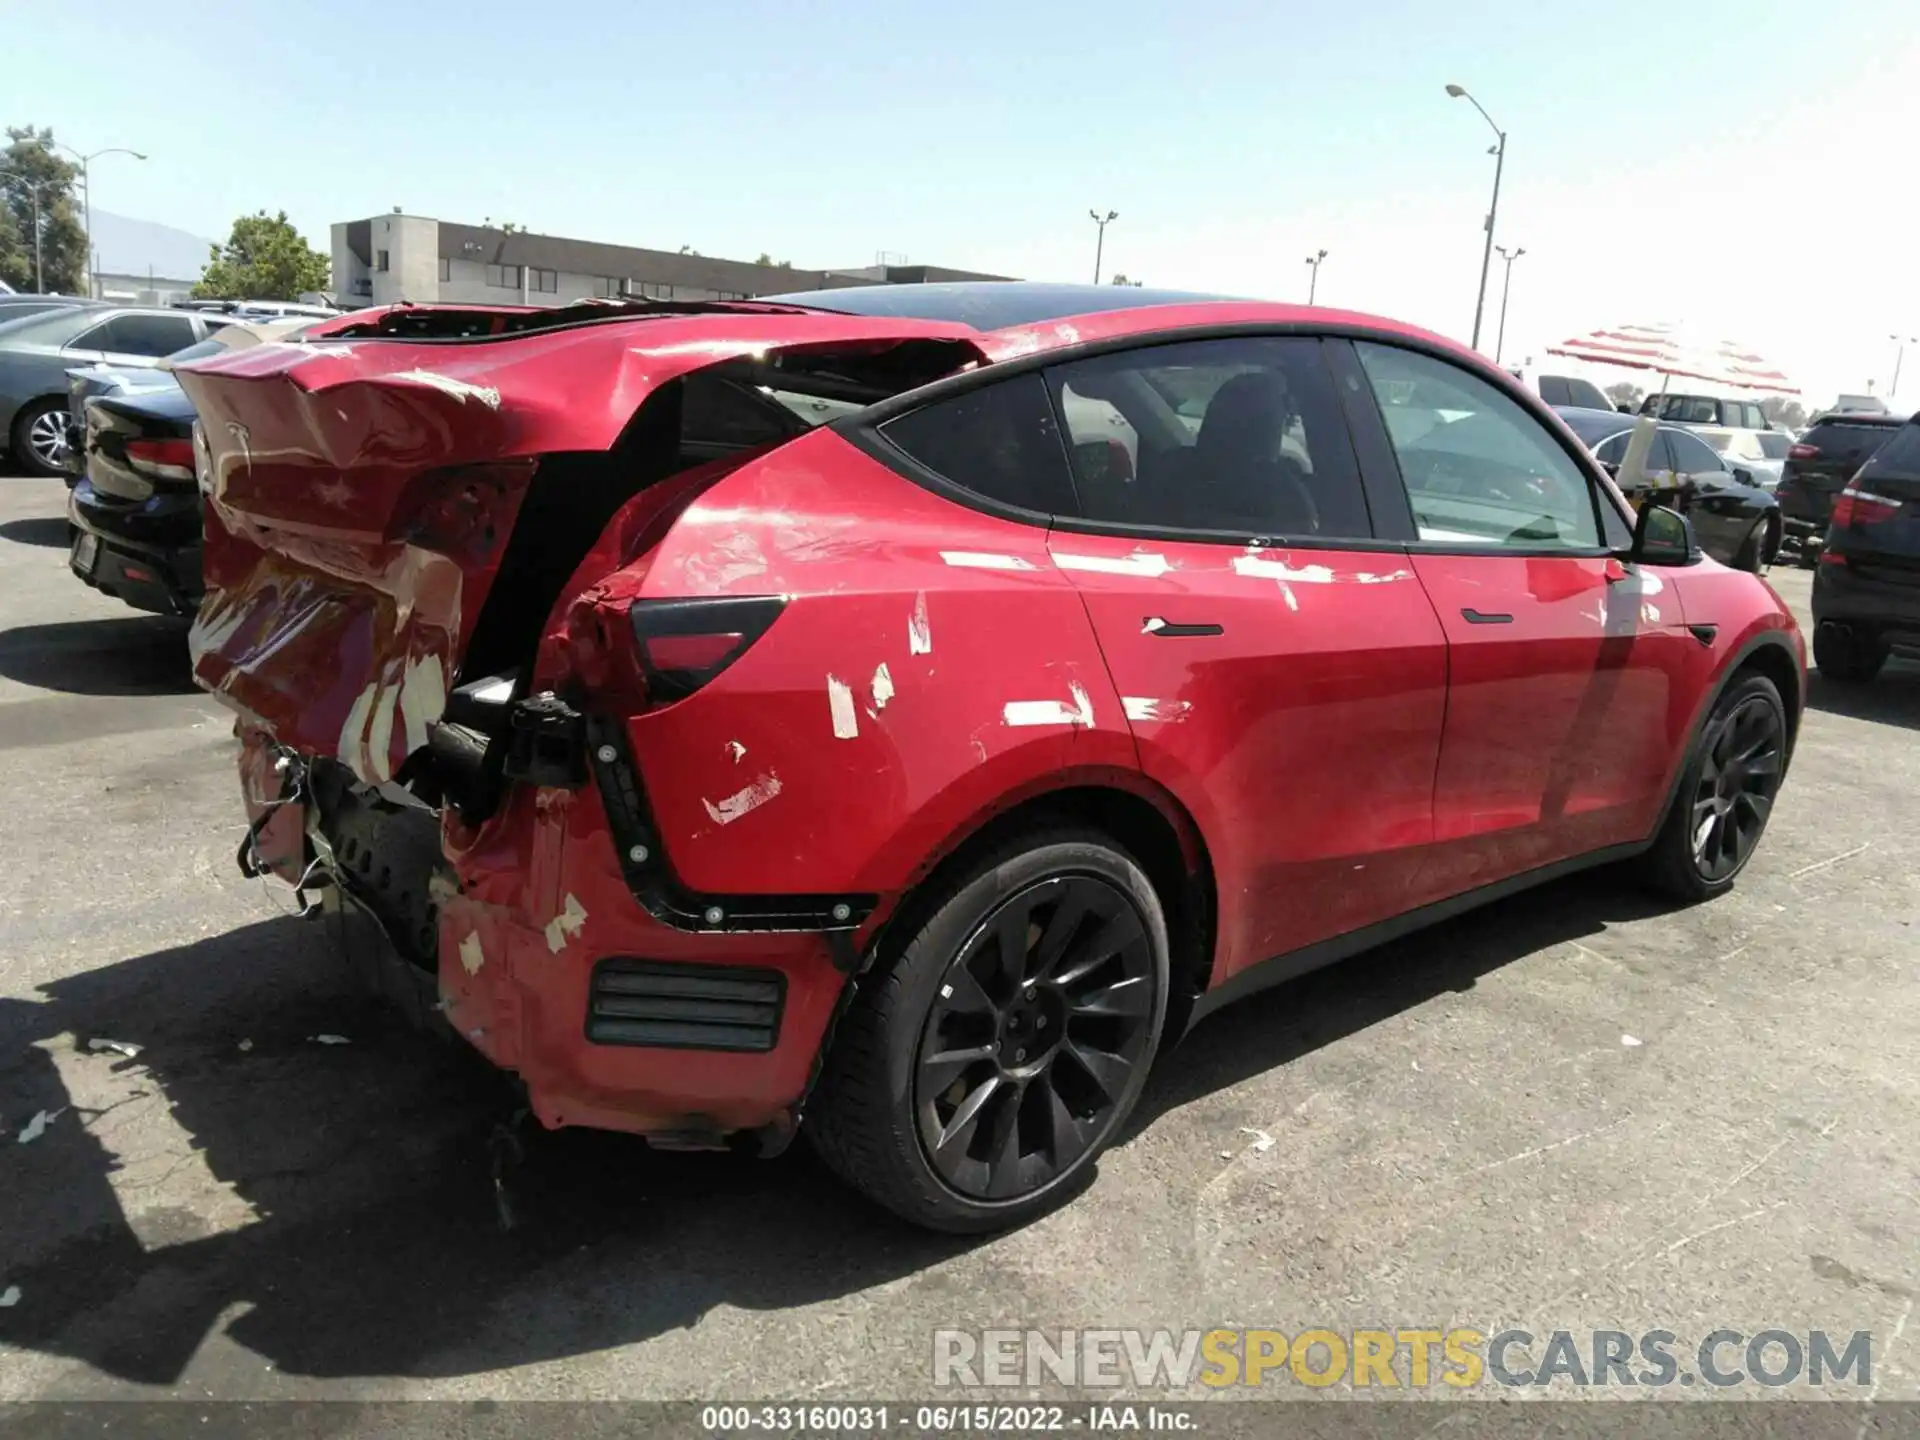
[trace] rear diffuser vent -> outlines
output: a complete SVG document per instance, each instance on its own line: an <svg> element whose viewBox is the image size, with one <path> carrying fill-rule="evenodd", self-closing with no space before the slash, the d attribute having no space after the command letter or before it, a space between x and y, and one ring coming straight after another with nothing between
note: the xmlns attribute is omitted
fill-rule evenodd
<svg viewBox="0 0 1920 1440"><path fill-rule="evenodd" d="M779 970L613 958L597 965L592 978L587 1023L587 1040L597 1044L669 1048L756 1052L771 1051L777 1040L786 980Z"/></svg>

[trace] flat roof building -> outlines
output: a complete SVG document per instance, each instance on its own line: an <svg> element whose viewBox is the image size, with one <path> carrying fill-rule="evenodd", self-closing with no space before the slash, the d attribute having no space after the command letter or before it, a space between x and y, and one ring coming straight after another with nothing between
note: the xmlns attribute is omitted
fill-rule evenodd
<svg viewBox="0 0 1920 1440"><path fill-rule="evenodd" d="M813 270L587 241L395 213L331 226L333 281L339 303L349 306L432 302L559 305L586 298L629 296L679 300L728 299L867 284L1011 279L941 266L888 264L833 270Z"/></svg>

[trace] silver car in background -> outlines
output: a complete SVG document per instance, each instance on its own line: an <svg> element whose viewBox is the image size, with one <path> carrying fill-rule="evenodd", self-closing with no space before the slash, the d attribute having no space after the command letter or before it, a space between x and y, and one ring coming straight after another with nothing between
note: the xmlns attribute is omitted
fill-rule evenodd
<svg viewBox="0 0 1920 1440"><path fill-rule="evenodd" d="M17 466L31 474L50 477L68 474L69 369L103 362L124 369L152 369L165 357L205 339L229 322L229 317L163 308L84 305L39 314L0 325L0 430Z"/></svg>

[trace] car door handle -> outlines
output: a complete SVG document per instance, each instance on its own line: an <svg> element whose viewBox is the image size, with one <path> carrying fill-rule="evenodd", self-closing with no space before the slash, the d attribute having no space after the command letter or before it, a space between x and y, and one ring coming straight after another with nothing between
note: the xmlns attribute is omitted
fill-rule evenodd
<svg viewBox="0 0 1920 1440"><path fill-rule="evenodd" d="M1143 633L1163 638L1186 638L1222 635L1225 627L1216 623L1171 623L1160 617L1146 617L1143 621Z"/></svg>
<svg viewBox="0 0 1920 1440"><path fill-rule="evenodd" d="M1513 622L1513 614L1496 612L1482 612L1467 606L1460 612L1469 623L1478 625L1491 624L1509 624Z"/></svg>

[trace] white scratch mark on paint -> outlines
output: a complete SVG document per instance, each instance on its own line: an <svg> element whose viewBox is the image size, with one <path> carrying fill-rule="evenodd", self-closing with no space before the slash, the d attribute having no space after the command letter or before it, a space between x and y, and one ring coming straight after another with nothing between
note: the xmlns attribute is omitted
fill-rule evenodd
<svg viewBox="0 0 1920 1440"><path fill-rule="evenodd" d="M1055 554L1053 558L1058 568L1087 572L1153 577L1165 574L1173 568L1163 555L1151 552L1137 551L1124 556L1090 556L1070 554Z"/></svg>
<svg viewBox="0 0 1920 1440"><path fill-rule="evenodd" d="M1300 610L1299 602L1289 582L1284 580L1278 582L1278 587L1284 602L1290 611L1296 613Z"/></svg>
<svg viewBox="0 0 1920 1440"><path fill-rule="evenodd" d="M826 677L833 731L836 738L847 739L858 738L858 722L851 689L847 683L830 674Z"/></svg>
<svg viewBox="0 0 1920 1440"><path fill-rule="evenodd" d="M1027 560L1018 556L987 552L955 551L940 551L944 563L953 567L1009 571L1026 571L1034 568Z"/></svg>
<svg viewBox="0 0 1920 1440"><path fill-rule="evenodd" d="M1650 625L1658 625L1661 620L1661 612L1658 606L1651 603L1644 603L1641 607L1641 618L1643 623Z"/></svg>
<svg viewBox="0 0 1920 1440"><path fill-rule="evenodd" d="M395 684L382 685L374 707L369 727L367 752L370 768L368 778L378 783L384 783L391 778L391 758L390 749L396 709L400 696L400 686Z"/></svg>
<svg viewBox="0 0 1920 1440"><path fill-rule="evenodd" d="M12 1308L18 1305L22 1297L23 1292L18 1285L8 1285L4 1291L0 1291L0 1308Z"/></svg>
<svg viewBox="0 0 1920 1440"><path fill-rule="evenodd" d="M409 664L400 690L399 703L405 730L407 753L410 755L428 745L428 725L443 715L446 699L445 670L439 655L429 654Z"/></svg>
<svg viewBox="0 0 1920 1440"><path fill-rule="evenodd" d="M767 803L781 793L782 787L776 774L769 772L737 792L717 802L703 799L703 804L712 819L722 825L729 824Z"/></svg>
<svg viewBox="0 0 1920 1440"><path fill-rule="evenodd" d="M458 950L461 966L469 976L476 975L485 965L485 956L481 940L477 933L469 933L460 943Z"/></svg>
<svg viewBox="0 0 1920 1440"><path fill-rule="evenodd" d="M1146 721L1175 721L1185 716L1191 710L1191 702L1180 700L1164 700L1152 697L1122 696L1124 713L1129 720Z"/></svg>
<svg viewBox="0 0 1920 1440"><path fill-rule="evenodd" d="M1167 623L1163 617L1154 616L1145 619L1142 626L1143 633L1152 634L1164 629Z"/></svg>
<svg viewBox="0 0 1920 1440"><path fill-rule="evenodd" d="M562 910L550 921L545 930L545 935L551 952L558 954L572 938L577 937L583 927L587 912L574 895L570 892L566 897Z"/></svg>
<svg viewBox="0 0 1920 1440"><path fill-rule="evenodd" d="M926 596L923 591L916 593L914 605L908 621L909 654L918 655L930 654L932 648Z"/></svg>
<svg viewBox="0 0 1920 1440"><path fill-rule="evenodd" d="M347 713L336 749L337 757L363 778L368 778L368 764L364 747L367 725L378 687L376 682L368 685L356 699Z"/></svg>
<svg viewBox="0 0 1920 1440"><path fill-rule="evenodd" d="M1294 567L1282 561L1255 555L1236 556L1233 562L1233 570L1240 575L1259 578L1269 578L1284 582L1322 584L1333 583L1336 577L1331 567L1316 564Z"/></svg>
<svg viewBox="0 0 1920 1440"><path fill-rule="evenodd" d="M1413 572L1403 569L1386 573L1364 572L1356 572L1353 578L1360 584L1375 584L1399 582L1414 579Z"/></svg>
<svg viewBox="0 0 1920 1440"><path fill-rule="evenodd" d="M728 741L726 750L736 765L746 756L746 747L737 740Z"/></svg>
<svg viewBox="0 0 1920 1440"><path fill-rule="evenodd" d="M497 388L479 386L434 372L418 369L392 374L389 379L399 381L408 381L433 388L460 400L463 404L470 399L475 400L490 409L498 410L502 401Z"/></svg>
<svg viewBox="0 0 1920 1440"><path fill-rule="evenodd" d="M1070 685L1072 704L1054 700L1008 702L1003 709L1004 723L1013 727L1063 725L1087 727L1093 725L1094 718L1091 700L1084 688L1076 682Z"/></svg>
<svg viewBox="0 0 1920 1440"><path fill-rule="evenodd" d="M887 664L883 661L875 670L870 687L875 712L883 710L896 693Z"/></svg>

